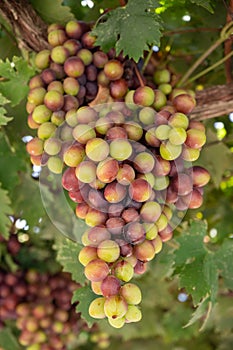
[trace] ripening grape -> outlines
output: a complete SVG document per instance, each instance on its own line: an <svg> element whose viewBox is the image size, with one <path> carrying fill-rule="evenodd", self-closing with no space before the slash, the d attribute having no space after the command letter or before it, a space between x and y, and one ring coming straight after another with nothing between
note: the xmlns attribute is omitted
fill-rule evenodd
<svg viewBox="0 0 233 350"><path fill-rule="evenodd" d="M113 296L118 294L121 286L120 280L116 277L112 275L108 275L101 283L101 284L100 288L103 295L103 296L108 297Z"/></svg>
<svg viewBox="0 0 233 350"><path fill-rule="evenodd" d="M142 152L138 154L133 158L134 167L137 171L144 174L144 173L148 173L151 172L154 167L155 161L153 155L147 152Z"/></svg>
<svg viewBox="0 0 233 350"><path fill-rule="evenodd" d="M137 285L132 283L127 283L123 285L120 290L120 294L128 304L134 305L138 305L141 301L142 297L141 291Z"/></svg>
<svg viewBox="0 0 233 350"><path fill-rule="evenodd" d="M150 240L145 239L144 241L134 246L134 254L138 260L145 262L149 261L153 259L155 255L155 251L153 245Z"/></svg>
<svg viewBox="0 0 233 350"><path fill-rule="evenodd" d="M143 204L140 210L140 215L142 219L146 222L152 222L152 223L156 222L159 217L161 214L161 208L160 204L154 201L147 201L147 202Z"/></svg>
<svg viewBox="0 0 233 350"><path fill-rule="evenodd" d="M63 159L65 164L70 167L76 167L82 162L85 157L85 152L83 146L79 144L74 144L67 148L63 155ZM81 176L80 174L79 176Z"/></svg>
<svg viewBox="0 0 233 350"><path fill-rule="evenodd" d="M76 168L76 172L75 170L76 176L81 182L86 183L90 183L95 180L96 176L96 166L92 161L84 160L86 161L81 161Z"/></svg>
<svg viewBox="0 0 233 350"><path fill-rule="evenodd" d="M147 201L150 197L152 193L152 189L150 185L146 180L142 179L139 178L132 181L129 187L129 194L132 199L138 202L143 202Z"/></svg>
<svg viewBox="0 0 233 350"><path fill-rule="evenodd" d="M129 282L132 278L134 274L134 269L132 265L128 262L124 260L118 261L114 268L114 275L119 279L125 282Z"/></svg>
<svg viewBox="0 0 233 350"><path fill-rule="evenodd" d="M189 114L193 110L196 105L196 101L194 97L188 94L180 94L173 98L172 102L177 111L185 114Z"/></svg>
<svg viewBox="0 0 233 350"><path fill-rule="evenodd" d="M78 258L80 262L83 266L85 266L91 261L98 258L97 254L97 250L96 247L88 246L86 246L82 248L79 254Z"/></svg>
<svg viewBox="0 0 233 350"><path fill-rule="evenodd" d="M109 183L116 179L119 169L119 165L117 160L110 157L108 157L104 160L99 162L97 166L96 173L98 179L104 183Z"/></svg>
<svg viewBox="0 0 233 350"><path fill-rule="evenodd" d="M113 81L120 79L122 77L124 70L122 65L119 61L115 60L109 60L104 66L104 72L108 79L112 80Z"/></svg>
<svg viewBox="0 0 233 350"><path fill-rule="evenodd" d="M84 272L88 280L95 282L101 281L105 279L109 273L109 267L106 262L100 259L93 259L95 260L91 260L85 267Z"/></svg>

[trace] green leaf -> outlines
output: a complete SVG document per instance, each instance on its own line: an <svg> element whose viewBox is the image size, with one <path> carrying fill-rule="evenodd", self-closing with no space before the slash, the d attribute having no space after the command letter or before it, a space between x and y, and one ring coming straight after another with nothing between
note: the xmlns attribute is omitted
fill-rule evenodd
<svg viewBox="0 0 233 350"><path fill-rule="evenodd" d="M21 100L25 98L27 94L29 89L27 84L30 78L35 74L35 69L28 65L28 64L22 57L18 57L14 56L11 62L7 57L6 61L0 60L0 76L4 79L0 83L0 91L7 99L11 101L11 105L14 106L18 104Z"/></svg>
<svg viewBox="0 0 233 350"><path fill-rule="evenodd" d="M38 182L32 179L31 175L25 173L18 177L19 184L11 191L12 205L16 216L22 218L26 220L31 229L35 226L37 226L40 218L43 218L46 214L45 210L42 203Z"/></svg>
<svg viewBox="0 0 233 350"><path fill-rule="evenodd" d="M63 6L63 1L61 0L52 0L54 1L48 0L39 1L37 0L30 0L30 2L33 6L34 8L39 14L44 21L48 23L52 23L54 22L64 24L68 21L73 18L73 14L71 12L69 7L67 6Z"/></svg>
<svg viewBox="0 0 233 350"><path fill-rule="evenodd" d="M143 52L150 50L151 46L155 45L159 46L160 44L161 31L162 27L159 15L155 13L155 8L159 6L157 1L135 0L129 0L125 7L121 7L111 11L106 15L104 15L105 21L98 24L92 32L97 38L96 45L98 45L105 51L106 51L115 46L117 55L122 51L123 51L124 56L128 56L136 61L138 61L140 57L143 57Z"/></svg>
<svg viewBox="0 0 233 350"><path fill-rule="evenodd" d="M224 280L225 284L229 289L233 290L233 275L232 266L233 248L232 239L225 239L222 245L216 253L215 255L216 263L218 267L220 276L222 276Z"/></svg>
<svg viewBox="0 0 233 350"><path fill-rule="evenodd" d="M57 261L62 265L63 269L63 271L70 273L72 275L72 279L76 282L82 285L84 285L86 281L86 279L84 273L84 269L82 265L78 260L78 256L80 251L83 247L81 245L68 239L63 239L63 240L55 245L55 249L57 250Z"/></svg>
<svg viewBox="0 0 233 350"><path fill-rule="evenodd" d="M209 11L209 12L213 14L214 13L212 5L212 1L210 0L190 0L191 3L202 7Z"/></svg>
<svg viewBox="0 0 233 350"><path fill-rule="evenodd" d="M21 348L10 328L2 328L4 329L0 330L0 347L1 347L5 350L20 350Z"/></svg>
<svg viewBox="0 0 233 350"><path fill-rule="evenodd" d="M89 315L89 306L91 302L95 299L96 299L96 296L92 291L89 286L85 286L78 289L73 293L72 303L74 303L78 302L78 304L76 307L76 312L80 312L81 313L81 317L86 321L89 327L90 327L97 321Z"/></svg>
<svg viewBox="0 0 233 350"><path fill-rule="evenodd" d="M185 328L190 326L192 325L206 314L206 310L208 306L209 301L210 302L208 297L207 297L200 302L198 306L193 313L191 318L187 324L186 323Z"/></svg>
<svg viewBox="0 0 233 350"><path fill-rule="evenodd" d="M11 203L7 193L8 192L3 189L2 188L0 183L0 235L7 239L9 238L9 231L11 224L9 217L12 213Z"/></svg>
<svg viewBox="0 0 233 350"><path fill-rule="evenodd" d="M175 271L178 275L180 280L180 288L185 288L190 295L191 293L194 304L196 307L200 301L207 296L211 296L211 299L215 300L217 291L218 273L216 265L214 264L213 253L207 249L206 245L204 242L204 237L207 233L207 226L205 222L199 221L195 221L191 223L189 231L185 233L175 241L179 244L179 248L174 253Z"/></svg>
<svg viewBox="0 0 233 350"><path fill-rule="evenodd" d="M11 101L7 100L0 92L0 126L7 125L7 123L13 119L12 117L7 117L5 116L7 112L5 108L3 107L2 106L10 102Z"/></svg>

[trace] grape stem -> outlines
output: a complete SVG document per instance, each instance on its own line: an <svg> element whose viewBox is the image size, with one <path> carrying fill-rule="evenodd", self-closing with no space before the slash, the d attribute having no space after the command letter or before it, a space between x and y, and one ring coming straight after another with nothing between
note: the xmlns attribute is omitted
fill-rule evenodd
<svg viewBox="0 0 233 350"><path fill-rule="evenodd" d="M140 73L136 64L135 62L134 65L135 72L139 81L141 87L144 87L145 85L145 84L142 77L141 73Z"/></svg>
<svg viewBox="0 0 233 350"><path fill-rule="evenodd" d="M229 59L225 61L225 70L226 82L228 83L232 83L233 79L232 72L232 64L231 59ZM227 8L227 5L224 0L224 4L226 8L227 12L226 20L228 24L233 18L233 0L231 0L229 1L229 5ZM232 50L232 38L230 37L229 39L225 41L224 46L224 53L226 57Z"/></svg>
<svg viewBox="0 0 233 350"><path fill-rule="evenodd" d="M197 74L188 80L187 81L186 83L188 84L193 81L194 81L204 75L208 73L212 70L226 61L233 55L233 51L232 51L220 60L215 63L209 67Z"/></svg>
<svg viewBox="0 0 233 350"><path fill-rule="evenodd" d="M142 71L143 74L150 60L153 53L153 48L151 48L150 51L149 51L147 56L145 60L141 71Z"/></svg>
<svg viewBox="0 0 233 350"><path fill-rule="evenodd" d="M233 24L233 20L225 25L221 31L220 36L220 37L214 44L209 47L209 49L204 52L194 63L182 78L177 85L177 87L184 86L185 83L186 85L189 78L192 74L209 55L220 45L231 36L231 31Z"/></svg>

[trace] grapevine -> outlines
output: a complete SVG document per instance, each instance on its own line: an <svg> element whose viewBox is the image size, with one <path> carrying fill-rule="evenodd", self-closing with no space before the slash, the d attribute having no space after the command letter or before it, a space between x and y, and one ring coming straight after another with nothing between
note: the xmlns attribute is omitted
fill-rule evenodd
<svg viewBox="0 0 233 350"><path fill-rule="evenodd" d="M89 306L89 312L92 317L98 319L107 318L112 327L121 328L125 323L138 322L142 316L139 305L142 298L139 286L132 282L133 275L142 274L147 270L148 264L161 250L165 242L172 239L174 230L177 225L177 212L185 213L189 209L199 208L203 201L203 188L209 182L210 176L207 170L191 163L197 160L206 141L205 126L200 122L190 120L189 116L196 104L195 95L193 91L175 87L173 75L167 66L161 65L142 77L136 64L132 59L116 54L114 48L105 54L95 43L89 24L71 19L65 26L53 24L48 27L48 42L50 49L43 50L36 55L35 62L39 72L30 81L26 109L28 113L28 126L36 131L36 136L26 144L32 164L47 167L50 172L61 176L61 182L70 199L76 204L75 212L78 219L84 220L88 228L82 235L81 239L83 246L78 258L84 268L84 273L93 291L97 296Z"/></svg>

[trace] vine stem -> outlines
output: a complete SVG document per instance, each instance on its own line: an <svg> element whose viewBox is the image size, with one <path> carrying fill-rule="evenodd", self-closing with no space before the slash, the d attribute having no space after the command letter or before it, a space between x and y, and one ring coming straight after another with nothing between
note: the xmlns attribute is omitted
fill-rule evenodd
<svg viewBox="0 0 233 350"><path fill-rule="evenodd" d="M220 37L214 44L209 47L209 49L204 52L195 62L188 70L184 76L182 78L177 85L177 87L183 86L191 75L196 69L212 52L220 45L226 40L228 39L231 34L230 29L229 31L230 28L233 24L233 22L228 22L224 27L221 32Z"/></svg>
<svg viewBox="0 0 233 350"><path fill-rule="evenodd" d="M135 72L139 81L141 87L145 86L145 84L141 75L135 62L134 66Z"/></svg>
<svg viewBox="0 0 233 350"><path fill-rule="evenodd" d="M214 64L197 74L191 78L187 81L187 84L193 81L194 81L204 75L208 73L212 70L226 61L233 55L233 51L231 51L231 52L220 60L218 61Z"/></svg>
<svg viewBox="0 0 233 350"><path fill-rule="evenodd" d="M142 72L143 74L150 60L153 53L153 48L151 48L144 62L142 69Z"/></svg>
<svg viewBox="0 0 233 350"><path fill-rule="evenodd" d="M232 72L232 63L230 59L227 59L225 63L225 70L226 82L228 83L232 83L233 79ZM227 8L226 4L224 0L224 5L225 5L227 10L227 14L226 19L227 23L231 22L233 18L232 13L233 15L233 0L230 0ZM231 51L232 49L232 38L230 37L229 39L225 41L224 46L224 53L226 57Z"/></svg>

